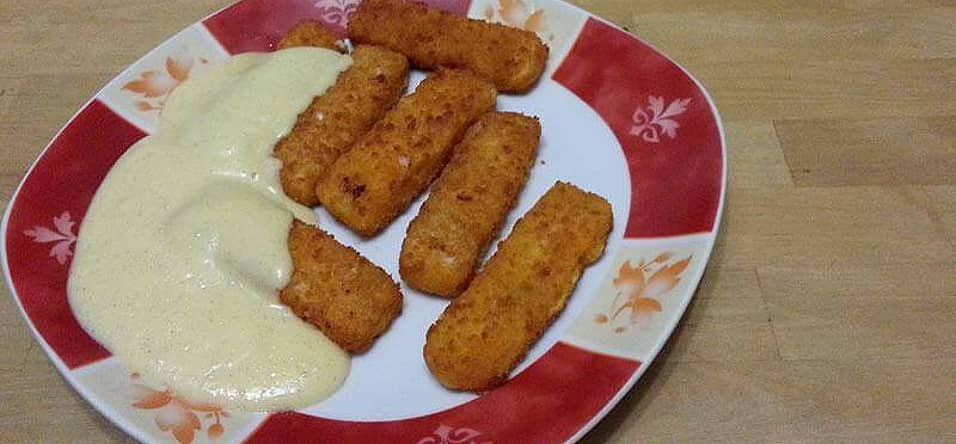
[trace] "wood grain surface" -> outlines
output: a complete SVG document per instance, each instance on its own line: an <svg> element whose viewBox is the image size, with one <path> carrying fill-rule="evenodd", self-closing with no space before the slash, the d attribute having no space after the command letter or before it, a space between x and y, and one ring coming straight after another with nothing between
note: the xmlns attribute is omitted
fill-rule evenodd
<svg viewBox="0 0 956 444"><path fill-rule="evenodd" d="M893 443L956 442L956 81L956 4L951 0L725 0L575 0L580 6L615 22L656 46L695 74L712 93L725 121L730 154L728 199L718 244L697 296L664 352L626 398L584 439L584 443L748 442ZM24 2L0 0L0 202L4 205L30 163L63 123L105 82L171 34L224 5L222 0L146 2L109 0ZM3 443L115 443L132 441L79 398L42 354L3 286L0 302L0 433Z"/></svg>

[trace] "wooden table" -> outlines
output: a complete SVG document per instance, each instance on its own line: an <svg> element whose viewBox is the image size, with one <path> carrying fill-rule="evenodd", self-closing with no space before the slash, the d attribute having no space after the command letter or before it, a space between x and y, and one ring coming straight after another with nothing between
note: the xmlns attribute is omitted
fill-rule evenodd
<svg viewBox="0 0 956 444"><path fill-rule="evenodd" d="M683 64L711 90L725 121L731 158L728 198L717 248L698 294L667 348L637 385L584 442L667 442L956 442L956 3L950 0L846 0L766 0L709 2L685 0L575 0L581 6L628 28ZM1 0L0 17L0 205L5 203L33 158L71 114L109 79L167 36L222 6L223 0L145 2L108 0L23 2ZM90 407L63 381L36 344L4 288L0 303L0 435L6 443L132 441Z"/></svg>

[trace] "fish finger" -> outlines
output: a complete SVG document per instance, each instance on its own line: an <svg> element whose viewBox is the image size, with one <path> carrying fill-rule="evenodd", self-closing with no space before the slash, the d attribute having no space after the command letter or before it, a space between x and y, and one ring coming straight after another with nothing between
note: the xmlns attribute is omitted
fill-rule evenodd
<svg viewBox="0 0 956 444"><path fill-rule="evenodd" d="M282 161L280 179L284 192L294 200L306 206L316 206L319 202L315 194L316 184L326 173L335 160L344 152L397 102L406 88L409 66L406 58L400 54L383 48L359 45L352 54L353 63L324 94L316 97L307 109L299 115L291 132L278 142L274 150L275 157Z"/></svg>
<svg viewBox="0 0 956 444"><path fill-rule="evenodd" d="M462 292L472 277L480 259L496 234L524 185L538 148L541 129L537 119L516 113L504 112L492 112L484 115L469 129L461 143L456 147L452 158L436 180L428 197L415 219L410 224L400 252L400 275L408 285L422 291L452 298Z"/></svg>
<svg viewBox="0 0 956 444"><path fill-rule="evenodd" d="M340 39L335 33L323 26L320 22L312 20L303 20L294 25L282 38L277 45L277 49L284 49L292 47L300 47L304 46L319 47L339 51L341 52L341 48L338 42Z"/></svg>
<svg viewBox="0 0 956 444"><path fill-rule="evenodd" d="M439 319L428 330L423 353L428 368L443 386L456 390L481 391L500 385L565 306L585 267L594 262L602 255L612 223L611 207L603 198L558 181L515 226L508 238L500 244L497 251L464 292L451 302Z"/></svg>
<svg viewBox="0 0 956 444"><path fill-rule="evenodd" d="M421 194L446 163L453 147L462 137L467 129L480 115L495 107L496 91L492 85L464 71L444 70L433 74L420 83L413 94L404 97L343 155L338 158L316 188L317 197L331 215L357 233L367 237L376 234L410 205L411 201Z"/></svg>
<svg viewBox="0 0 956 444"><path fill-rule="evenodd" d="M462 17L417 3L403 0L364 0L350 19L347 32L352 42L379 45L405 54L417 68L433 69L439 66L467 69L493 82L501 92L524 92L531 88L543 72L548 54L548 48L535 33L515 28Z"/></svg>
<svg viewBox="0 0 956 444"><path fill-rule="evenodd" d="M400 313L402 308L402 296L397 285L384 270L370 262L350 247L344 246L328 234L319 229L296 220L290 230L288 244L293 263L294 270L286 287L280 291L280 301L289 306L296 315L313 324L335 343L348 352L357 353L366 351Z"/></svg>

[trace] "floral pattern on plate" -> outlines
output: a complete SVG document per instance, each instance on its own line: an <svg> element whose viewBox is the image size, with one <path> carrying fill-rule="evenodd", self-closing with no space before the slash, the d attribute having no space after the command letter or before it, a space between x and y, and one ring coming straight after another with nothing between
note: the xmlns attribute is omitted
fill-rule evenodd
<svg viewBox="0 0 956 444"><path fill-rule="evenodd" d="M107 85L97 96L113 110L145 132L150 134L156 131L159 113L166 98L179 83L199 73L228 55L202 25L196 24L184 30L139 60Z"/></svg>
<svg viewBox="0 0 956 444"><path fill-rule="evenodd" d="M246 435L259 424L264 415L227 412L217 406L191 402L181 398L161 384L135 372L131 372L114 357L78 370L76 374L82 385L93 389L87 398L95 405L102 409L119 425L128 430L136 430L138 440L168 444L219 444L233 442Z"/></svg>
<svg viewBox="0 0 956 444"><path fill-rule="evenodd" d="M647 263L642 258L636 266L632 266L629 260L625 261L612 281L616 293L607 310L595 316L595 323L613 326L618 325L612 330L616 333L624 333L627 329L627 324L636 327L652 315L663 310L660 300L669 293L681 280L681 276L689 264L693 255L677 261L667 263L673 256L665 251ZM628 320L621 323L619 317Z"/></svg>
<svg viewBox="0 0 956 444"><path fill-rule="evenodd" d="M680 238L665 238L649 240L628 240L614 256L611 271L603 280L597 293L571 327L565 339L572 343L593 347L605 353L644 361L650 359L658 344L660 332L669 330L683 312L684 305L689 299L686 295L694 290L697 274L701 272L704 264L699 258L707 256L708 236L689 236Z"/></svg>
<svg viewBox="0 0 956 444"><path fill-rule="evenodd" d="M131 405L137 409L154 410L156 414L155 419L156 425L162 431L171 433L180 444L191 444L195 437L196 433L206 427L206 435L210 438L217 438L223 434L224 428L222 419L231 416L217 406L209 404L196 404L178 396L169 389L158 390L150 387L140 382L141 376L137 373L132 373L131 377L133 390L136 394L136 399ZM205 425L206 421L211 424Z"/></svg>
<svg viewBox="0 0 956 444"><path fill-rule="evenodd" d="M135 101L136 109L142 112L160 111L165 100L172 91L181 83L186 80L197 63L197 59L189 54L189 49L183 49L177 54L167 56L165 60L164 69L148 70L140 73L139 77L124 84L122 89L141 97ZM198 64L207 64L208 60L198 57Z"/></svg>
<svg viewBox="0 0 956 444"><path fill-rule="evenodd" d="M456 444L460 443L477 444L492 444L492 441L486 441L481 439L481 432L476 430L464 427L460 428L454 428L441 423L432 434L419 440L416 444Z"/></svg>
<svg viewBox="0 0 956 444"><path fill-rule="evenodd" d="M347 27L349 19L354 12L360 2L359 0L319 0L314 3L315 8L319 10L321 17L325 22L338 28L343 29Z"/></svg>
<svg viewBox="0 0 956 444"><path fill-rule="evenodd" d="M677 130L681 125L674 119L685 112L692 99L688 98L672 100L665 109L665 100L661 97L649 96L647 106L639 105L633 115L633 125L629 131L631 135L639 136L649 143L658 143L662 134L674 139L677 137Z"/></svg>
<svg viewBox="0 0 956 444"><path fill-rule="evenodd" d="M73 255L72 247L75 243L77 238L73 228L75 223L71 218L69 211L64 211L61 215L53 218L53 230L44 226L35 226L28 230L24 230L23 234L31 238L37 243L47 243L52 244L49 255L54 258L61 265L65 265L69 257Z"/></svg>

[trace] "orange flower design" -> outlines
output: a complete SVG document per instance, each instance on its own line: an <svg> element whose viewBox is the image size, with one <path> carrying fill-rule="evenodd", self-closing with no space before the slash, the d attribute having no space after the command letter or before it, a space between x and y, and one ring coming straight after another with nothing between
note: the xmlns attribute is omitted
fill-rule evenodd
<svg viewBox="0 0 956 444"><path fill-rule="evenodd" d="M523 0L499 0L497 8L492 5L488 5L484 12L484 18L490 22L497 22L528 31L536 33L549 40L553 40L553 36L548 33L544 10L539 8L534 8L532 3L530 5Z"/></svg>
<svg viewBox="0 0 956 444"><path fill-rule="evenodd" d="M643 260L634 268L628 260L622 264L617 276L613 280L614 287L618 290L607 312L596 315L594 321L599 324L612 323L623 313L629 312L629 325L635 326L653 314L663 310L659 299L678 285L681 279L681 275L689 265L692 256L672 263L668 263L673 255L669 253L662 253L646 264ZM627 326L618 326L612 331L619 333L626 331ZM650 273L650 278L645 277Z"/></svg>
<svg viewBox="0 0 956 444"><path fill-rule="evenodd" d="M180 444L191 444L194 440L196 431L202 430L204 420L213 420L205 432L211 438L216 438L224 432L224 427L221 422L222 418L230 416L218 406L207 404L194 404L178 397L170 390L158 391L135 382L140 379L137 373L132 373L131 378L134 382L134 388L138 393L137 400L130 405L140 409L157 411L155 422L161 431L170 432ZM197 412L204 415L202 421Z"/></svg>
<svg viewBox="0 0 956 444"><path fill-rule="evenodd" d="M136 106L139 111L146 112L161 109L165 98L178 85L187 79L194 65L194 59L187 54L175 57L166 57L165 70L152 70L141 73L138 78L125 84L122 88L136 95L141 95L144 99L136 101ZM206 59L200 58L199 62L203 64L207 63Z"/></svg>

